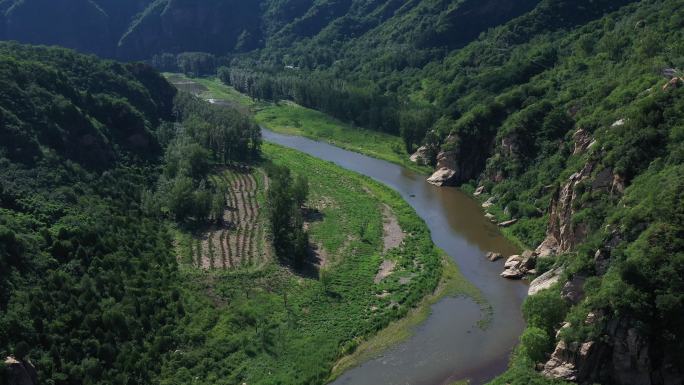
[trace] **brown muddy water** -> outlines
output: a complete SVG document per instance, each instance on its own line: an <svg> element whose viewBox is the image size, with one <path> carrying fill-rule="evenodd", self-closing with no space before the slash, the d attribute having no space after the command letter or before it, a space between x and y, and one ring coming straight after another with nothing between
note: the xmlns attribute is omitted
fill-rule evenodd
<svg viewBox="0 0 684 385"><path fill-rule="evenodd" d="M483 384L506 369L508 359L524 327L520 309L528 287L520 281L511 281L498 277L503 268L503 262L489 262L483 255L491 250L506 255L516 253L515 247L501 235L496 226L487 221L479 204L456 188L439 188L426 183L425 177L400 166L304 138L279 134L263 129L264 139L308 154L370 177L398 191L428 225L435 244L452 256L464 275L480 289L493 308L492 320L488 328L481 330L476 323L486 315L481 314L480 306L467 298L446 297L432 306L431 313L425 322L415 327L410 338L341 375L332 385L446 385L458 380L469 379L471 384Z"/></svg>

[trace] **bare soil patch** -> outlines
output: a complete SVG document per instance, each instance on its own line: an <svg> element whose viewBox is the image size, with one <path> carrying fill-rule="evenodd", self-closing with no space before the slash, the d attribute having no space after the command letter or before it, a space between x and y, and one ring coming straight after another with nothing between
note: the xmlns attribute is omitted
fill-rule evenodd
<svg viewBox="0 0 684 385"><path fill-rule="evenodd" d="M383 203L383 252L386 252L391 249L400 246L404 239L405 235L400 226L396 217L389 206Z"/></svg>
<svg viewBox="0 0 684 385"><path fill-rule="evenodd" d="M374 283L376 283L376 284L380 282L391 274L396 266L396 262L391 260L384 260L380 266L379 270L374 279Z"/></svg>

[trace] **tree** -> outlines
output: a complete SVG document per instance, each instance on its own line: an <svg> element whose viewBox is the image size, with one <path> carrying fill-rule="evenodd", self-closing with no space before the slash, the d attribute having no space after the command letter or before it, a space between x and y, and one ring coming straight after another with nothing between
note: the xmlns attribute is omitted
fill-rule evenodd
<svg viewBox="0 0 684 385"><path fill-rule="evenodd" d="M547 332L537 327L528 327L523 333L520 339L521 343L521 347L527 356L535 362L540 362L544 360L552 347L552 341Z"/></svg>
<svg viewBox="0 0 684 385"><path fill-rule="evenodd" d="M277 256L283 260L294 264L295 268L301 268L306 260L309 244L308 236L303 226L304 222L301 211L301 207L306 200L308 193L308 183L305 177L298 175L293 183L290 171L286 166L270 165L266 169L271 182L267 197L267 201L269 212L269 217L274 240L274 247Z"/></svg>

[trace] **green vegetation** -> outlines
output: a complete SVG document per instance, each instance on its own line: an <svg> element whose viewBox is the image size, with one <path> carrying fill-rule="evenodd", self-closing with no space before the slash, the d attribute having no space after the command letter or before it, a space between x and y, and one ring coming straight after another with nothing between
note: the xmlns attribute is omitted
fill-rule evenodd
<svg viewBox="0 0 684 385"><path fill-rule="evenodd" d="M401 165L420 173L427 173L430 168L410 162L402 141L399 137L392 135L349 125L318 111L300 106L293 102L283 101L276 103L265 101L257 101L243 94L213 78L190 78L177 74L165 74L169 81L176 84L195 82L201 86L191 85L179 85L194 91L204 99L214 99L228 102L235 106L253 111L255 120L261 125L275 132L291 135L298 135L327 142L346 149Z"/></svg>
<svg viewBox="0 0 684 385"><path fill-rule="evenodd" d="M163 223L147 216L140 207L141 190L152 184L162 149L155 137L164 121L171 121L174 90L163 78L146 66L106 62L60 49L35 48L2 43L0 49L0 272L0 356L15 354L20 358L27 357L34 363L42 383L67 384L153 382L160 372L162 359L174 345L173 329L177 320L183 317L184 310L176 284L179 276L170 236Z"/></svg>
<svg viewBox="0 0 684 385"><path fill-rule="evenodd" d="M527 302L525 312L529 325L506 373L494 383L550 383L535 371L536 364L548 358L561 320L572 324L559 335L568 341L597 341L609 352L617 344L614 325L637 331L649 359L629 358L635 372L661 373L664 367L684 368L683 292L681 187L684 107L684 8L679 0L542 0L538 1L472 0L377 1L373 0L126 1L117 13L112 0L70 1L76 18L64 24L64 8L36 0L0 0L0 37L36 42L68 44L87 51L127 58L145 58L166 71L181 71L195 75L214 75L255 99L250 101L211 80L202 80L202 97L210 93L254 109L259 122L279 131L306 135L401 164L419 144L427 148L427 163L434 165L440 152L442 163L456 169L450 182L470 191L482 186L481 199L495 201L489 210L496 220L518 219L505 233L532 249L549 235L560 238L557 257L540 260L536 273L564 266L563 279L586 277L584 298L578 303L559 302L556 288ZM10 231L2 231L13 273L2 277L2 290L23 290L36 278L61 269L72 277L80 277L76 262L36 258L36 265L17 267L17 255L49 253L56 235L53 227L73 205L101 206L79 197L100 196L106 207L101 216L116 216L111 206L137 210L134 186L99 193L127 177L155 194L165 191L147 169L160 166L159 156L166 152L173 199L146 199L166 205L138 215L179 220L184 228L206 225L220 186L201 182L218 177L212 166L233 159L212 146L215 138L188 133L189 143L176 143L163 121L174 121L170 91L163 81L143 65L103 63L59 51L34 51L3 44L14 59L3 59L0 119L5 173L11 198L3 198L3 208L12 212ZM62 375L68 367L75 379L93 363L82 361L88 348L59 341L58 353L68 362L48 374ZM619 382L609 353L597 358L598 376L580 381ZM11 302L6 316L34 337L26 305ZM232 340L215 343L235 353L235 364L261 355ZM356 223L352 233L371 242L378 230L369 224ZM124 363L102 357L103 372L115 379ZM302 370L307 379L323 379L327 373ZM48 64L35 64L36 52L46 52ZM321 284L335 282L335 273L322 275ZM334 348L325 346L328 363L335 360ZM588 313L599 314L597 323L586 324ZM13 339L6 345L18 351L26 350ZM335 241L326 251L345 243L328 230ZM31 340L44 345L31 354L45 354L46 342ZM309 229L313 240L325 225ZM340 120L334 120L305 108L313 108ZM204 352L231 356L218 348ZM331 340L349 342L356 334ZM134 363L148 362L131 353ZM77 323L77 316L58 325ZM162 259L165 250L155 250L155 256ZM158 358L146 350L141 356Z"/></svg>
<svg viewBox="0 0 684 385"><path fill-rule="evenodd" d="M259 124L273 131L290 135L300 135L316 140L324 141L346 149L401 165L420 173L426 173L429 169L425 167L418 166L408 160L401 141L398 137L361 128L350 126L330 117L323 113L288 102L268 103L256 111L255 118Z"/></svg>
<svg viewBox="0 0 684 385"><path fill-rule="evenodd" d="M434 291L442 274L441 258L431 241L425 225L396 193L369 179L300 153L270 144L263 144L264 155L279 169L288 168L293 177L307 176L309 189L304 218L313 250L307 268L292 270L280 264L270 264L260 269L214 270L200 271L187 267L183 268L183 296L186 315L177 329L181 341L177 352L165 361L161 384L184 384L195 379L211 383L324 383L337 359L354 351L360 343L397 319L406 315L427 295ZM382 254L383 234L383 203L390 207L406 234L403 245ZM454 272L448 282L454 293L476 294L476 290ZM384 258L397 262L393 273L376 283L374 279ZM306 194L291 192L300 198Z"/></svg>
<svg viewBox="0 0 684 385"><path fill-rule="evenodd" d="M214 106L185 93L178 93L160 76L144 65L107 62L59 49L0 44L1 66L0 197L0 354L34 362L41 382L59 384L205 383L321 383L330 376L334 363L390 323L408 314L438 287L444 266L426 227L400 195L375 182L322 161L272 145L264 145L265 161L260 157L261 143L255 124L232 108ZM401 246L383 251L385 215L395 215L405 235ZM475 289L452 271L449 287L461 286L459 293L475 295ZM271 250L255 250L264 240L273 238L277 258L267 258ZM394 269L378 279L378 268L384 260L393 261ZM261 209L270 213L272 230L267 234Z"/></svg>
<svg viewBox="0 0 684 385"><path fill-rule="evenodd" d="M269 165L267 169L267 175L270 180L270 186L267 192L267 202L270 226L275 252L281 261L290 263L298 270L302 269L309 253L309 239L304 227L304 220L301 209L306 201L308 193L308 182L305 176L300 174L293 178L287 166Z"/></svg>

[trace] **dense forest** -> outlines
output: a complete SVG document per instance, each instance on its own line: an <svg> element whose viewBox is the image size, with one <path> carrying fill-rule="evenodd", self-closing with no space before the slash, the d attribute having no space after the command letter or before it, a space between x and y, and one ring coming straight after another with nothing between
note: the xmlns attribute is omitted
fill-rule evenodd
<svg viewBox="0 0 684 385"><path fill-rule="evenodd" d="M404 2L392 0L260 0L251 1L231 0L127 0L123 1L103 0L1 0L0 5L0 38L28 43L55 44L109 57L130 60L150 59L154 55L177 55L186 52L202 52L220 56L243 53L266 47L277 50L279 56L296 46L296 54L291 59L273 56L272 60L294 65L331 64L339 45L357 36L367 35L376 28L401 35L395 46L400 56L411 49L411 41L416 41L427 53L407 60L425 63L433 54L464 45L490 27L498 25L531 9L539 0L504 1L500 0L437 0ZM300 60L299 53L316 47ZM378 44L370 40L364 40L363 44Z"/></svg>
<svg viewBox="0 0 684 385"><path fill-rule="evenodd" d="M40 383L68 384L125 383L151 383L160 373L162 359L177 344L175 326L185 313L178 283L179 275L171 234L161 212L150 208L162 206L170 219L181 223L208 220L212 203L201 180L211 165L257 157L261 138L254 124L235 110L213 107L188 95L180 94L151 67L141 64L120 64L77 54L69 50L36 48L5 43L0 44L0 294L0 355L21 360L29 356L36 368ZM145 199L146 193L168 183L174 186L154 199Z"/></svg>

